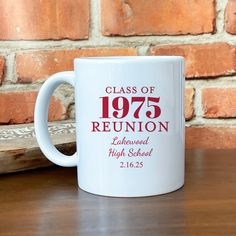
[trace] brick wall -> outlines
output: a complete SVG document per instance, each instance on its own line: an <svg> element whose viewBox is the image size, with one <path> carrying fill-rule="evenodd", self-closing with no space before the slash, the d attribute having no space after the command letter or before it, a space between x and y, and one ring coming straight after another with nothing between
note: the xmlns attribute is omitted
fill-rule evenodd
<svg viewBox="0 0 236 236"><path fill-rule="evenodd" d="M236 27L236 0L230 0L116 0L48 0L0 0L0 124L17 124L33 122L33 115L34 105L38 90L47 77L55 72L72 69L72 61L74 57L91 56L126 55L183 55L186 59L186 103L185 107L186 121L186 148L236 148ZM55 93L51 103L49 119L50 121L74 118L74 112L73 89L68 86L61 86Z"/></svg>

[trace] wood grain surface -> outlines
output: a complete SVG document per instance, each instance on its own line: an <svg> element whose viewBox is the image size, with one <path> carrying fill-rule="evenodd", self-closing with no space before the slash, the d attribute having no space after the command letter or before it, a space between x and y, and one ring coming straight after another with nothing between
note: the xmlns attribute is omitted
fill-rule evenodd
<svg viewBox="0 0 236 236"><path fill-rule="evenodd" d="M0 148L0 174L14 172L42 167L50 166L54 164L47 160L45 156L42 153L37 143L35 138L19 139L16 139L1 141ZM52 136L53 141L58 149L65 154L72 155L75 151L76 147L74 137L71 135L63 135L63 139L61 135Z"/></svg>
<svg viewBox="0 0 236 236"><path fill-rule="evenodd" d="M21 125L0 126L0 174L14 172L42 167L54 165L49 161L48 161L42 153L39 147L35 137L33 124L25 124ZM49 131L51 135L52 141L61 152L68 155L72 155L76 150L74 127L72 123L58 122L49 123Z"/></svg>
<svg viewBox="0 0 236 236"><path fill-rule="evenodd" d="M78 189L76 177L76 169L55 167L12 174L0 175L0 235L6 236L11 235L53 235L83 235L87 236L94 235L122 235L126 236L167 235L236 235L236 150L200 151L188 151L186 155L186 182L183 188L172 193L153 197L139 198L112 198L93 195Z"/></svg>

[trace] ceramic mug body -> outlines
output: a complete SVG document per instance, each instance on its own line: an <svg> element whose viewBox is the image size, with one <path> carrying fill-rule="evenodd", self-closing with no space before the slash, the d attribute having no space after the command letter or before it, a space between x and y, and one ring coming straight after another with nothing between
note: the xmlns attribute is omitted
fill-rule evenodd
<svg viewBox="0 0 236 236"><path fill-rule="evenodd" d="M47 81L53 81L44 84L37 99L35 114L35 129L38 142L45 155L54 162L63 166L78 165L78 181L80 188L88 192L100 195L122 197L133 197L157 195L173 191L181 187L184 183L184 129L185 125L184 112L184 62L182 57L172 56L159 56L155 57L114 57L80 58L74 60L74 72L65 72L54 75ZM76 126L77 140L77 154L70 158L65 157L59 153L55 153L55 149L52 145L46 127L46 116L41 117L47 105L47 101L56 87L63 82L67 82L73 85L75 89Z"/></svg>

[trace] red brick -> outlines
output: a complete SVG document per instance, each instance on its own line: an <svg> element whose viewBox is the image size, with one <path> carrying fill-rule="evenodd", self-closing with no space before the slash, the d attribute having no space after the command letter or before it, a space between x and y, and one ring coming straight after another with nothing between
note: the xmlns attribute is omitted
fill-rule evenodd
<svg viewBox="0 0 236 236"><path fill-rule="evenodd" d="M4 57L1 57L0 55L0 86L2 84L4 73L5 61Z"/></svg>
<svg viewBox="0 0 236 236"><path fill-rule="evenodd" d="M194 114L194 94L195 92L193 88L186 88L185 91L185 119L187 120L191 120L193 118Z"/></svg>
<svg viewBox="0 0 236 236"><path fill-rule="evenodd" d="M75 39L83 39L88 38L89 24L89 0L16 0L0 0L0 40L16 40L23 39L27 40L46 39L62 39L66 38L74 40Z"/></svg>
<svg viewBox="0 0 236 236"><path fill-rule="evenodd" d="M236 127L214 126L194 126L190 127L186 127L186 149L235 149L236 147Z"/></svg>
<svg viewBox="0 0 236 236"><path fill-rule="evenodd" d="M235 47L226 43L216 43L212 44L191 44L183 45L157 46L151 47L150 51L151 55L177 55L184 56L186 60L186 77L190 78L209 77L214 77L224 75L231 75L236 73L236 68Z"/></svg>
<svg viewBox="0 0 236 236"><path fill-rule="evenodd" d="M0 124L13 124L28 123L33 122L33 118L35 102L36 100L37 92L33 91L28 91L30 92L8 92L0 93ZM66 109L59 100L54 97L52 97L52 98L49 109L49 119L50 121L57 120L61 120L66 118Z"/></svg>
<svg viewBox="0 0 236 236"><path fill-rule="evenodd" d="M26 52L17 54L16 59L17 79L19 83L25 83L34 81L39 80L45 80L48 76L60 71L73 70L73 59L77 57L105 56L133 55L137 55L136 49L130 48L91 48L89 49L67 50L60 50L54 51L50 50L46 51L38 51Z"/></svg>
<svg viewBox="0 0 236 236"><path fill-rule="evenodd" d="M118 35L128 36L131 35L171 35L194 34L213 33L215 29L215 0L196 0L192 1L186 0L138 0L101 0L101 23L102 33L107 36Z"/></svg>
<svg viewBox="0 0 236 236"><path fill-rule="evenodd" d="M236 117L236 88L206 88L202 90L202 102L203 116L207 118L231 118Z"/></svg>
<svg viewBox="0 0 236 236"><path fill-rule="evenodd" d="M226 7L225 12L225 28L228 33L232 34L236 34L236 1L234 0L229 0Z"/></svg>

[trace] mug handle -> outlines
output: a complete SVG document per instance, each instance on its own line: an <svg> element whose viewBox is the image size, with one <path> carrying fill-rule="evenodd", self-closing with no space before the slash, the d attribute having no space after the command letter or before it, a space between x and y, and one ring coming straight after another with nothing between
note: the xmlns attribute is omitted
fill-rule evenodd
<svg viewBox="0 0 236 236"><path fill-rule="evenodd" d="M34 118L34 122L36 138L40 148L45 156L51 161L59 166L68 167L76 166L78 162L77 155L76 153L71 156L65 155L58 151L52 143L48 130L47 122L48 116L48 111L50 99L54 91L59 85L63 83L67 83L75 87L75 75L73 71L67 71L63 72L60 72L50 76L42 86L38 94L35 107Z"/></svg>

